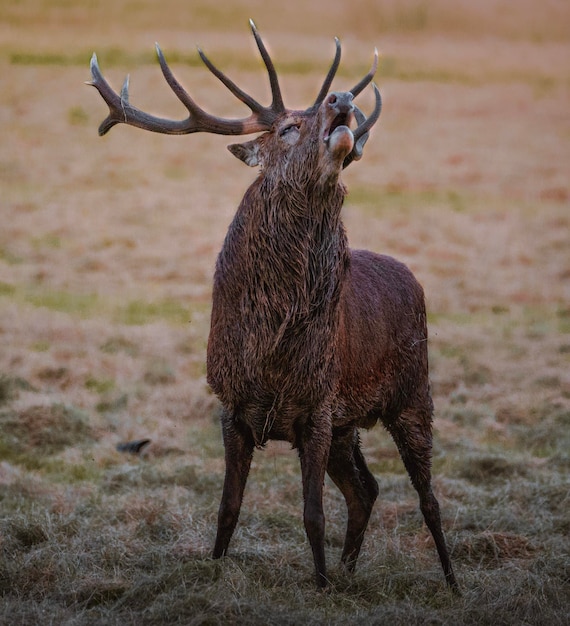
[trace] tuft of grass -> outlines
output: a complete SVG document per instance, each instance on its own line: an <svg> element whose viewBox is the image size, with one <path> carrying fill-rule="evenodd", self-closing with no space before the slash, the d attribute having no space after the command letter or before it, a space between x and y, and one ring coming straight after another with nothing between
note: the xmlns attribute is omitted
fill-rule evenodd
<svg viewBox="0 0 570 626"><path fill-rule="evenodd" d="M485 455L483 456L469 456L456 462L455 471L459 477L477 484L488 484L496 481L501 482L519 476L525 476L528 471L524 462L515 462L508 459L503 456L493 455Z"/></svg>
<svg viewBox="0 0 570 626"><path fill-rule="evenodd" d="M3 374L0 374L0 407L4 404L8 404L19 397L21 391L37 391L28 381L21 377L17 376L11 376Z"/></svg>
<svg viewBox="0 0 570 626"><path fill-rule="evenodd" d="M25 455L30 463L35 456L50 455L56 453L69 446L92 441L93 437L86 413L73 407L59 404L33 406L20 410L6 410L0 414L0 446L6 458L17 459Z"/></svg>
<svg viewBox="0 0 570 626"><path fill-rule="evenodd" d="M13 538L21 545L24 550L32 548L47 541L49 537L49 532L46 526L46 520L30 519L20 519L13 517L9 522L9 531Z"/></svg>
<svg viewBox="0 0 570 626"><path fill-rule="evenodd" d="M471 534L455 544L453 554L455 558L472 563L498 566L500 562L531 558L536 552L536 548L527 537L511 533L484 531L485 532Z"/></svg>
<svg viewBox="0 0 570 626"><path fill-rule="evenodd" d="M119 390L114 391L107 391L102 394L102 397L96 405L96 409L99 413L108 414L119 413L127 409L129 399L129 395Z"/></svg>
<svg viewBox="0 0 570 626"><path fill-rule="evenodd" d="M100 350L105 353L112 354L123 352L132 357L138 356L140 349L138 345L131 341L121 336L115 336L110 338L100 346Z"/></svg>
<svg viewBox="0 0 570 626"><path fill-rule="evenodd" d="M37 375L42 381L51 382L59 382L63 381L68 378L69 374L69 369L64 366L58 366L56 367L47 367L43 368L39 371Z"/></svg>
<svg viewBox="0 0 570 626"><path fill-rule="evenodd" d="M534 408L531 412L533 416L532 428L526 428L520 425L513 427L518 446L524 449L538 457L547 458L555 457L559 459L568 458L568 450L570 450L570 410L563 404L547 402Z"/></svg>

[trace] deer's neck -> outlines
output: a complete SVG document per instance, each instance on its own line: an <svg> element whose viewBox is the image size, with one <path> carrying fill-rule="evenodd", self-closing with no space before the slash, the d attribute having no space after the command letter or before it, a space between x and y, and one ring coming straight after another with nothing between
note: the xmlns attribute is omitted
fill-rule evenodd
<svg viewBox="0 0 570 626"><path fill-rule="evenodd" d="M240 243L234 259L239 265L236 269L245 271L251 297L259 296L256 305L282 310L296 309L300 312L329 302L341 279L348 250L345 231L340 216L345 191L341 184L323 189L296 189L292 187L264 188L263 182L257 190L253 189L250 197L246 195L236 218L238 222L236 232L229 232L228 237L236 236Z"/></svg>

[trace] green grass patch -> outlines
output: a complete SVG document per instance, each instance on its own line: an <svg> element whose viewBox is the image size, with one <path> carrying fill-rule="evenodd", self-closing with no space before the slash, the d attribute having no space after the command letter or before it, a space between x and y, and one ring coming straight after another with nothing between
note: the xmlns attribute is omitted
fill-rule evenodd
<svg viewBox="0 0 570 626"><path fill-rule="evenodd" d="M48 341L42 340L34 342L31 346L30 346L33 351L38 352L46 352L50 350L51 345Z"/></svg>
<svg viewBox="0 0 570 626"><path fill-rule="evenodd" d="M71 125L76 126L86 126L89 122L89 116L87 112L82 106L76 105L68 109L67 116L68 121Z"/></svg>
<svg viewBox="0 0 570 626"><path fill-rule="evenodd" d="M4 247L0 247L0 260L3 261L9 265L17 265L23 262L23 258L13 253L8 249ZM0 289L0 295L3 293ZM6 283L2 283L2 285L6 285Z"/></svg>
<svg viewBox="0 0 570 626"><path fill-rule="evenodd" d="M4 282L0 282L0 296L13 296L16 292L16 287L13 285Z"/></svg>
<svg viewBox="0 0 570 626"><path fill-rule="evenodd" d="M92 377L88 377L85 383L85 387L90 390L100 394L108 393L114 390L116 385L114 380L108 379L99 379Z"/></svg>
<svg viewBox="0 0 570 626"><path fill-rule="evenodd" d="M379 80L397 80L407 82L429 82L475 86L491 83L518 83L531 84L538 97L551 91L561 83L568 84L568 78L522 70L500 70L480 72L477 68L469 67L452 69L426 65L417 60L382 55L377 75ZM84 66L88 70L93 50L66 52L48 52L24 50L11 50L6 53L10 64L20 66L50 66L67 67ZM96 51L101 71L117 68L133 68L149 65L159 65L153 47L146 50L134 51L116 47L97 47ZM262 61L253 54L247 45L239 50L207 51L212 61L225 72L239 71L252 72L264 72ZM289 57L275 60L275 65L279 75L310 75L323 73L323 61L319 59ZM162 48L169 66L205 67L192 46L186 51L168 47L166 42ZM345 59L337 71L337 77L348 79L365 74L369 68L369 61L355 63ZM86 124L86 117L82 110L75 108L67 115L72 124Z"/></svg>
<svg viewBox="0 0 570 626"><path fill-rule="evenodd" d="M125 304L121 304L110 298L105 298L96 293L87 293L48 289L38 285L12 285L5 283L0 283L0 296L37 307L68 314L75 317L84 318L107 317L120 324L131 325L142 325L160 321L177 325L188 324L191 317L190 307L185 306L176 300L164 299L153 301L147 301L140 299L131 300ZM138 349L134 344L111 338L101 349L111 353L121 350L129 352L133 355L137 354ZM204 309L202 303L198 303L198 310Z"/></svg>
<svg viewBox="0 0 570 626"><path fill-rule="evenodd" d="M27 470L32 470L53 484L68 485L74 485L82 483L90 483L100 480L101 476L101 471L93 461L87 458L79 462L70 463L56 457L45 457L41 456L33 458L23 455L19 457L20 464L25 465Z"/></svg>
<svg viewBox="0 0 570 626"><path fill-rule="evenodd" d="M53 52L29 51L16 51L8 52L9 62L14 65L35 66L59 66L64 67L85 65L88 69L93 51ZM97 52L100 65L111 67L123 66L127 65L135 67L152 63L156 63L156 55L151 51L136 54L117 47L101 49Z"/></svg>
<svg viewBox="0 0 570 626"><path fill-rule="evenodd" d="M88 68L93 51L80 51L55 53L24 51L13 51L8 53L9 62L14 65L49 66L84 66ZM101 70L120 67L134 67L159 64L153 47L143 51L135 52L118 47L101 47L96 50L97 57ZM234 70L255 72L263 70L263 61L252 53L248 45L239 50L211 52L211 60L224 71ZM321 61L308 59L293 59L291 60L275 61L278 74L293 74L304 75L323 72ZM207 71L197 52L190 46L188 52L169 47L165 44L161 47L169 65L173 66L180 65L203 68ZM339 75L348 77L366 73L369 67L364 64L348 66L344 65L339 68Z"/></svg>
<svg viewBox="0 0 570 626"><path fill-rule="evenodd" d="M130 325L141 325L160 320L177 324L184 324L189 322L190 316L189 310L177 301L165 299L157 302L147 302L140 300L133 300L123 307L119 307L114 316L119 323Z"/></svg>
<svg viewBox="0 0 570 626"><path fill-rule="evenodd" d="M470 194L460 193L456 190L443 190L439 189L415 190L395 185L389 185L384 188L366 185L355 185L350 187L346 202L348 206L355 205L377 214L391 212L396 212L401 215L409 215L414 213L430 211L434 207L450 209L455 212L464 212L468 207L481 205Z"/></svg>
<svg viewBox="0 0 570 626"><path fill-rule="evenodd" d="M94 316L100 312L103 306L101 301L98 295L94 293L82 293L62 291L57 291L39 290L23 294L23 299L34 306L86 318Z"/></svg>
<svg viewBox="0 0 570 626"><path fill-rule="evenodd" d="M60 235L54 232L48 232L38 237L33 237L31 240L31 244L34 250L48 249L55 250L62 248L62 241Z"/></svg>

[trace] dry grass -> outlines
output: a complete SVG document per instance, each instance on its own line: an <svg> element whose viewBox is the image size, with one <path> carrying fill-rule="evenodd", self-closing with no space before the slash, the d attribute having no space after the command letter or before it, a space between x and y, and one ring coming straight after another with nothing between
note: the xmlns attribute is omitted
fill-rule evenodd
<svg viewBox="0 0 570 626"><path fill-rule="evenodd" d="M403 2L309 3L299 21L300 4L194 2L82 3L25 0L0 6L0 174L2 219L0 248L0 624L110 624L323 623L566 624L570 613L568 482L570 438L570 155L568 2L519 2L515 11L505 2ZM432 378L436 408L435 484L464 597L452 599L445 590L435 552L393 444L380 428L363 434L366 456L382 487L355 576L347 577L336 568L343 540L345 513L341 495L326 483L327 547L333 591L323 595L313 589L311 560L302 525L299 469L294 453L275 442L256 457L231 555L218 563L209 559L223 474L223 453L217 421L218 407L204 380L212 269L227 224L253 173L230 158L220 137L165 138L120 126L102 140L95 133L105 109L94 90L85 87L91 50L99 50L102 68L116 87L130 70L133 102L164 115L182 116L152 59L152 42L158 38L180 77L202 104L224 115L240 115L240 108L196 62L192 44L198 40L240 84L263 97L266 82L248 39L247 17L254 16L275 53L287 100L296 107L308 104L330 59L333 34L347 44L339 86L349 86L366 68L375 44L385 53L379 79L385 108L362 161L346 171L349 197L344 217L353 245L393 254L411 265L426 289L430 316ZM145 437L153 439L140 457L118 453L115 444Z"/></svg>

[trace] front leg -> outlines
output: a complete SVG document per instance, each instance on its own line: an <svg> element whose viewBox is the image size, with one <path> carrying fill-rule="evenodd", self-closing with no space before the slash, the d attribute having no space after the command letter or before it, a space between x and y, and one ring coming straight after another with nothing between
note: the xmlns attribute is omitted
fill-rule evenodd
<svg viewBox="0 0 570 626"><path fill-rule="evenodd" d="M325 411L315 415L312 421L304 424L298 438L299 453L301 465L304 502L304 523L306 532L313 554L317 586L322 589L328 585L324 550L325 520L322 500L325 469L327 465L332 436L332 432L330 412Z"/></svg>
<svg viewBox="0 0 570 626"><path fill-rule="evenodd" d="M236 421L234 415L224 411L222 418L222 427L225 450L225 456L226 470L223 491L219 509L217 533L213 554L213 558L218 558L226 554L228 546L237 523L254 449L254 441L250 430Z"/></svg>

